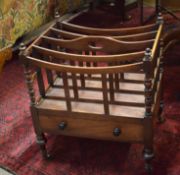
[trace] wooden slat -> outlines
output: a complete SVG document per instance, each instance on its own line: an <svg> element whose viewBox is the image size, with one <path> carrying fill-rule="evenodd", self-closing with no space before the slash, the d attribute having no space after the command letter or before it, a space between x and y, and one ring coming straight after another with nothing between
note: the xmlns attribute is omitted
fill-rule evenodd
<svg viewBox="0 0 180 175"><path fill-rule="evenodd" d="M41 69L39 66L36 70L37 74L37 80L38 84L39 92L42 97L45 97L45 89L44 82Z"/></svg>
<svg viewBox="0 0 180 175"><path fill-rule="evenodd" d="M66 22L62 22L61 24L64 30L68 30L74 32L90 35L102 35L109 36L116 35L120 35L135 34L147 31L151 31L157 28L157 24L153 24L142 26L126 28L107 29L99 28L95 28L82 26L73 24Z"/></svg>
<svg viewBox="0 0 180 175"><path fill-rule="evenodd" d="M26 59L22 59L21 57L21 61L24 61L25 63L29 63L35 66L39 66L44 68L51 69L56 71L65 72L77 73L84 74L95 74L110 73L114 73L131 72L137 72L141 70L143 66L143 63L141 62L136 63L132 64L116 66L106 67L98 67L94 68L90 67L91 68L83 67L75 67L67 65L62 65L54 63L50 63L46 61L40 60L37 59L29 56L27 56Z"/></svg>
<svg viewBox="0 0 180 175"><path fill-rule="evenodd" d="M142 40L146 41L144 40L154 39L156 35L157 31L158 30L154 30L154 31L147 32L138 34L125 35L119 36L114 36L113 38L118 40L129 41L144 41Z"/></svg>
<svg viewBox="0 0 180 175"><path fill-rule="evenodd" d="M47 79L49 84L49 85L53 86L53 82L54 82L53 78L53 74L51 70L47 69L46 70ZM50 61L51 63L51 56L50 58L49 56L47 61Z"/></svg>
<svg viewBox="0 0 180 175"><path fill-rule="evenodd" d="M117 36L113 36L111 37L118 40L127 41L143 41L155 38L155 36L157 32L157 30L154 30L154 31L139 33L141 34L137 34L123 35ZM75 33L65 30L61 30L57 28L53 28L55 27L49 29L51 30L51 31L58 35L60 34L63 37L61 38L68 39L72 39L84 36L86 36L85 34Z"/></svg>
<svg viewBox="0 0 180 175"><path fill-rule="evenodd" d="M120 78L119 80L119 74L115 74L115 84L116 90L119 90L120 86L119 85Z"/></svg>
<svg viewBox="0 0 180 175"><path fill-rule="evenodd" d="M98 63L96 61L92 60L93 62L93 66L96 67L98 66ZM94 51L92 51L92 56L96 56L98 54ZM93 43L94 46L96 46L96 43Z"/></svg>
<svg viewBox="0 0 180 175"><path fill-rule="evenodd" d="M72 83L74 95L75 100L78 100L79 97L78 92L77 77L76 74L72 73ZM70 64L75 66L75 64L72 60L71 62L72 63ZM70 87L70 86L69 85L69 87Z"/></svg>
<svg viewBox="0 0 180 175"><path fill-rule="evenodd" d="M109 115L109 111L108 96L107 85L106 78L106 74L102 74L102 87L103 99L104 111L106 115Z"/></svg>
<svg viewBox="0 0 180 175"><path fill-rule="evenodd" d="M110 100L113 101L114 101L114 74L109 74L109 82L110 96Z"/></svg>
<svg viewBox="0 0 180 175"><path fill-rule="evenodd" d="M133 82L129 83L124 81L119 83L121 88L122 89L116 90L118 89L113 90L116 92L132 94L144 94L144 82L140 83L142 84L136 83L131 83ZM98 91L102 91L102 87L101 78L97 79L88 79L88 76L86 79L86 90ZM62 88L62 82L59 78L55 81L54 86L54 87L61 88ZM68 79L69 87L71 89L73 89L73 84L71 80L72 77L68 77L69 81ZM79 77L77 77L77 85L79 90L83 90L83 88L81 88ZM108 79L105 80L108 82ZM109 92L109 88L108 86L108 90Z"/></svg>
<svg viewBox="0 0 180 175"><path fill-rule="evenodd" d="M44 48L40 46L34 45L33 44L33 49L34 49L38 52L45 56L51 56L60 59L76 61L85 61L102 62L125 61L129 61L142 60L144 56L144 51L137 52L124 54L110 55L96 55L95 52L92 52L93 55L86 55L86 56L81 54L65 53L60 51L56 51L48 48Z"/></svg>
<svg viewBox="0 0 180 175"><path fill-rule="evenodd" d="M138 118L142 118L143 120L145 109L144 107L139 107L115 105L110 105L110 110L111 108L112 114L110 111L110 116L118 116L127 117ZM93 103L75 102L72 102L72 108L73 110L72 115L74 111L75 112L79 112L79 114L83 114L82 115L86 113L89 114L104 114L104 106L103 104ZM55 110L60 112L63 111L67 111L66 108L66 102L62 100L57 100L45 99L37 106L38 108L55 111Z"/></svg>
<svg viewBox="0 0 180 175"><path fill-rule="evenodd" d="M80 73L80 75L81 87L85 88L85 78L84 74ZM83 62L79 62L79 66L82 67L83 67Z"/></svg>
<svg viewBox="0 0 180 175"><path fill-rule="evenodd" d="M56 39L52 37L42 36L43 42L46 42L52 45L63 47L67 49L70 49L76 51L100 51L113 54L117 54L131 52L142 51L146 49L147 47L151 48L153 44L154 40L152 39L144 41L132 41L134 42L121 41L114 39L110 37L105 37L99 36L93 37L95 36L86 36L75 39L70 40ZM90 44L88 43L99 43L102 45L100 46L93 46Z"/></svg>
<svg viewBox="0 0 180 175"><path fill-rule="evenodd" d="M72 78L73 84L74 98L77 99L79 98L78 93L77 83L77 79L76 74L72 74L72 76L73 80Z"/></svg>
<svg viewBox="0 0 180 175"><path fill-rule="evenodd" d="M80 37L85 36L85 35L80 34L67 31L58 29L54 27L53 27L49 29L51 30L51 31L57 34L60 34L63 38L68 39L72 39Z"/></svg>
<svg viewBox="0 0 180 175"><path fill-rule="evenodd" d="M69 87L68 84L67 73L63 72L62 75L64 87L65 96L67 108L68 111L71 111L72 109L70 99Z"/></svg>
<svg viewBox="0 0 180 175"><path fill-rule="evenodd" d="M124 73L120 73L120 76L121 80L124 80Z"/></svg>

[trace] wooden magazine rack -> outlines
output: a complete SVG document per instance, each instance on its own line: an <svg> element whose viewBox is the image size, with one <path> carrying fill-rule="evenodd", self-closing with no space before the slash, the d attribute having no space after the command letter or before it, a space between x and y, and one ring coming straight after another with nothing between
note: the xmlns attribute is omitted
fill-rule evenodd
<svg viewBox="0 0 180 175"><path fill-rule="evenodd" d="M146 168L149 172L151 169L151 161L154 156L153 147L153 130L154 122L158 119L162 121L160 113L162 110L161 106L162 98L162 69L161 65L162 57L162 48L161 35L163 31L163 19L159 17L156 24L144 26L122 29L103 29L82 27L61 21L61 18L57 18L53 24L37 39L27 48L22 44L21 48L20 59L24 65L26 80L31 102L30 107L35 131L37 138L37 142L40 146L44 157L49 157L46 148L46 139L44 133L51 133L72 136L108 140L127 142L136 142L144 144L144 156ZM39 95L35 93L33 86L35 79L37 80Z"/></svg>

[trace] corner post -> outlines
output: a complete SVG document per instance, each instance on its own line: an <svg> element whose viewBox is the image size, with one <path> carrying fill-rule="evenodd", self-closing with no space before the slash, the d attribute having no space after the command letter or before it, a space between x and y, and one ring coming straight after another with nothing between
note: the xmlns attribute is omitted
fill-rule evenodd
<svg viewBox="0 0 180 175"><path fill-rule="evenodd" d="M63 28L61 21L63 20L59 20L60 18L61 17L59 12L57 8L55 10L54 16L56 24L56 27L57 25L59 29L62 30ZM58 51L62 51L62 48L59 46L51 46L53 45L50 46L51 48L56 50L57 48ZM61 73L56 71L57 76L60 77L61 77ZM59 34L58 33L57 38L61 38L61 35ZM53 59L53 57L52 57L48 59Z"/></svg>
<svg viewBox="0 0 180 175"><path fill-rule="evenodd" d="M154 156L153 147L153 125L152 118L153 120L152 107L152 94L152 71L151 58L152 60L151 53L151 49L149 48L147 48L145 52L145 56L143 60L143 61L145 76L145 114L143 123L144 125L144 149L143 154L145 162L145 168L148 173L151 173L152 171L152 167L151 162Z"/></svg>
<svg viewBox="0 0 180 175"><path fill-rule="evenodd" d="M30 108L33 124L35 133L36 133L36 140L40 147L43 157L48 158L50 157L48 153L47 152L45 145L46 144L46 140L45 136L39 127L39 120L38 113L35 106L36 106L35 91L34 93L33 82L33 78L32 73L29 67L29 63L26 60L27 53L26 48L26 47L23 42L22 44L21 42L20 47L20 52L19 57L22 62L23 62L24 66L24 72L27 86L28 90L28 92L30 99Z"/></svg>

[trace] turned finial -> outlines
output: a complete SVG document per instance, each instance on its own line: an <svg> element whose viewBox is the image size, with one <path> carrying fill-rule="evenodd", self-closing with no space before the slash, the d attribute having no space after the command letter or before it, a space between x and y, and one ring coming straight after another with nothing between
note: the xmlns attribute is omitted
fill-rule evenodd
<svg viewBox="0 0 180 175"><path fill-rule="evenodd" d="M25 44L24 43L20 43L19 51L20 49L20 51L24 51L26 48Z"/></svg>
<svg viewBox="0 0 180 175"><path fill-rule="evenodd" d="M20 53L19 51L19 56L20 60L24 60L24 58L27 54L26 49L26 45L24 43L20 43L19 49Z"/></svg>
<svg viewBox="0 0 180 175"><path fill-rule="evenodd" d="M59 19L60 17L60 15L57 8L56 7L54 17L55 19Z"/></svg>
<svg viewBox="0 0 180 175"><path fill-rule="evenodd" d="M158 14L156 23L159 24L163 24L164 22L164 20L161 12L158 13Z"/></svg>
<svg viewBox="0 0 180 175"><path fill-rule="evenodd" d="M28 55L28 51L25 49L27 48L25 44L24 43L20 43L19 50L20 51L19 56L20 60L24 60L24 58Z"/></svg>
<svg viewBox="0 0 180 175"><path fill-rule="evenodd" d="M151 57L151 49L150 48L146 48L145 52L144 61L150 61Z"/></svg>

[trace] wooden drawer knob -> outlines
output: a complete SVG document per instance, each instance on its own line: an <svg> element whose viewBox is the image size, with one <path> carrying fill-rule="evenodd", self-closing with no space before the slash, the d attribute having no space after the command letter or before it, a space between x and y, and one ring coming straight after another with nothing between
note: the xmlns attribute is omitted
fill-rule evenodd
<svg viewBox="0 0 180 175"><path fill-rule="evenodd" d="M67 126L67 123L63 121L58 125L58 126L60 130L64 130Z"/></svg>
<svg viewBox="0 0 180 175"><path fill-rule="evenodd" d="M119 128L115 128L113 132L114 137L115 136L119 136L121 134L121 130Z"/></svg>

